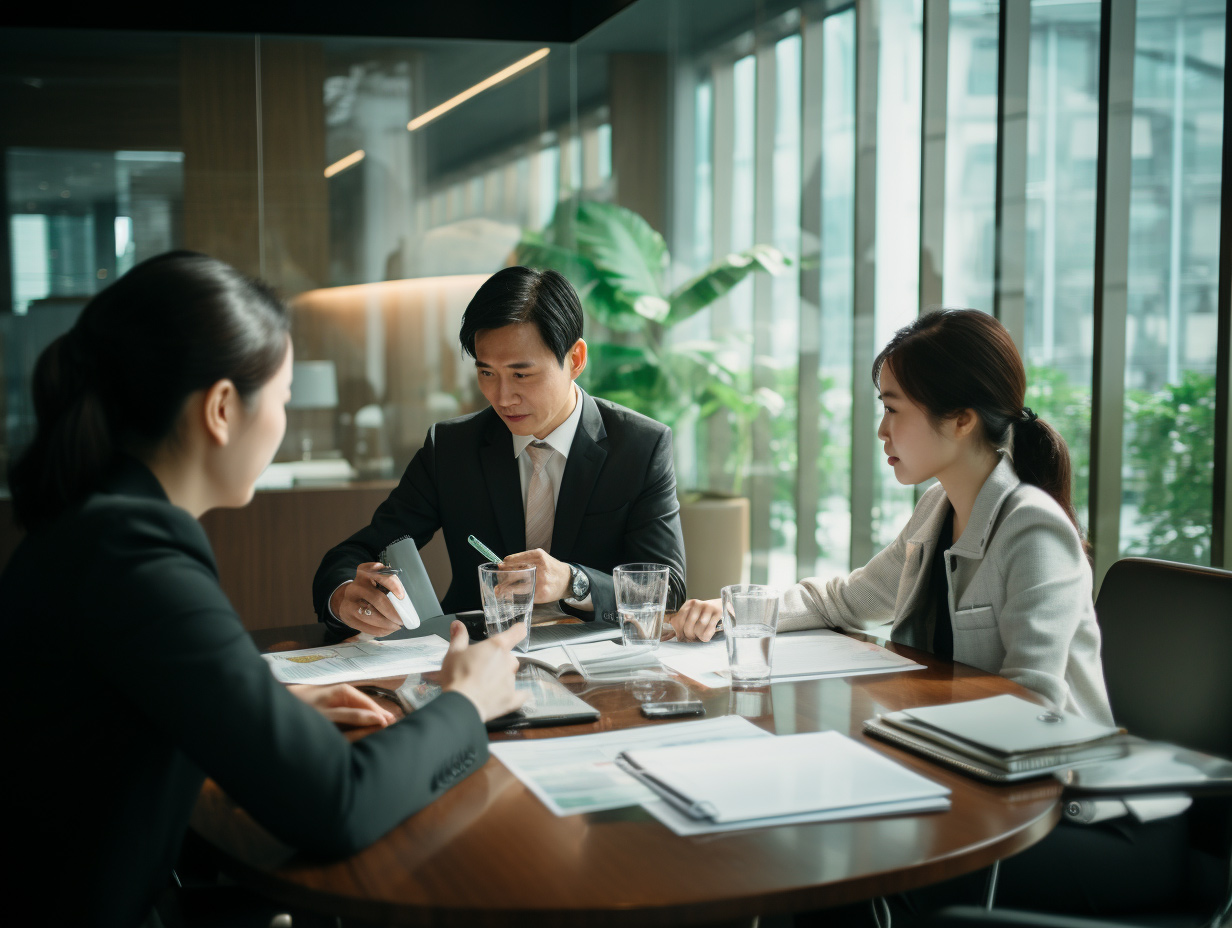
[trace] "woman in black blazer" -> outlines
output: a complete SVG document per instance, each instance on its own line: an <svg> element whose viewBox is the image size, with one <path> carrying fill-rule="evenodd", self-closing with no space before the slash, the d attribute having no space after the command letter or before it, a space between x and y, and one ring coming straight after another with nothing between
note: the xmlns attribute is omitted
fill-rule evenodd
<svg viewBox="0 0 1232 928"><path fill-rule="evenodd" d="M33 381L38 435L9 474L16 516L28 533L0 578L0 628L9 647L6 668L10 741L0 786L6 802L6 905L37 906L39 924L158 925L153 901L165 888L204 776L211 777L280 839L315 855L346 856L362 848L482 765L488 755L484 721L517 708L511 649L520 631L472 647L456 622L438 700L398 722L352 687L285 687L275 681L218 584L215 560L197 517L213 507L244 505L283 437L292 357L285 311L269 291L218 260L181 251L146 261L88 303L75 327L41 355ZM333 722L384 726L371 736L350 744Z"/></svg>

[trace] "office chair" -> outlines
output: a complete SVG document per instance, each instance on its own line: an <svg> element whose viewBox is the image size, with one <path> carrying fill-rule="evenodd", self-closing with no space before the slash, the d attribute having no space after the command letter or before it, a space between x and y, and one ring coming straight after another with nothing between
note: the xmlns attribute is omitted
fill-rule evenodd
<svg viewBox="0 0 1232 928"><path fill-rule="evenodd" d="M1117 722L1139 737L1171 743L1223 757L1232 757L1232 628L1232 572L1144 558L1125 558L1115 563L1105 577L1095 606L1102 636L1102 660L1112 712ZM1213 916L1209 908L1118 918L1135 925L1224 925L1232 909L1232 799L1199 797L1188 812L1191 875L1199 863L1228 881ZM952 907L939 913L928 923L951 928L1111 928L1113 922L986 908Z"/></svg>
<svg viewBox="0 0 1232 928"><path fill-rule="evenodd" d="M1102 658L1109 697L1115 719L1137 736L1171 743L1223 757L1232 757L1232 624L1232 571L1198 567L1145 558L1124 558L1110 568L1099 591L1096 610L1103 640Z"/></svg>

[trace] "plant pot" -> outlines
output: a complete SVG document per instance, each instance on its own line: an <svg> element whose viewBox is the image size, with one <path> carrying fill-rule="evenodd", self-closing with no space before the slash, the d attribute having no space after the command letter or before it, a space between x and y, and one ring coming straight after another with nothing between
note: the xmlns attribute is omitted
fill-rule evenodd
<svg viewBox="0 0 1232 928"><path fill-rule="evenodd" d="M687 493L680 496L680 513L686 554L687 594L691 599L718 599L722 587L731 584L748 582L750 570L750 506L748 498L709 493Z"/></svg>

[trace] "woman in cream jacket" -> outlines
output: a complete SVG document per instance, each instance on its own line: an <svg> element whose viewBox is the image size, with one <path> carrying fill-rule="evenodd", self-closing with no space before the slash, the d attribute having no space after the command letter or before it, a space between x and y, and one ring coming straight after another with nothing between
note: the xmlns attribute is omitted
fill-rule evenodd
<svg viewBox="0 0 1232 928"><path fill-rule="evenodd" d="M1099 656L1100 638L1092 601L1092 577L1071 501L1071 470L1066 445L1056 431L1024 406L1026 382L1022 360L1004 327L989 315L968 309L928 313L898 332L874 362L873 376L885 409L878 435L897 481L910 486L935 478L897 538L862 568L832 580L807 579L785 591L781 601L779 631L828 626L865 632L892 623L892 640L1009 677L1060 708L1106 723L1112 720ZM718 603L692 600L671 621L683 640L709 640L719 619Z"/></svg>

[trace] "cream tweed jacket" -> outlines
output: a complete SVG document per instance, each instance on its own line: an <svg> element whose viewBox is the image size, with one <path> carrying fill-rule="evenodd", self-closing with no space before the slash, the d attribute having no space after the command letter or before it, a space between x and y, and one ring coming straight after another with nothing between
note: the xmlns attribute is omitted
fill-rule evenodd
<svg viewBox="0 0 1232 928"><path fill-rule="evenodd" d="M1008 678L1044 697L1052 705L1104 723L1113 722L1100 659L1100 636L1092 600L1092 573L1077 533L1058 503L1041 488L1021 482L1005 452L982 487L963 535L945 552L955 660ZM870 632L892 621L894 642L926 649L919 624L908 621L927 592L930 567L949 502L940 484L926 490L901 534L864 567L826 582L816 578L806 579L785 591L780 606L779 632L826 626Z"/></svg>

